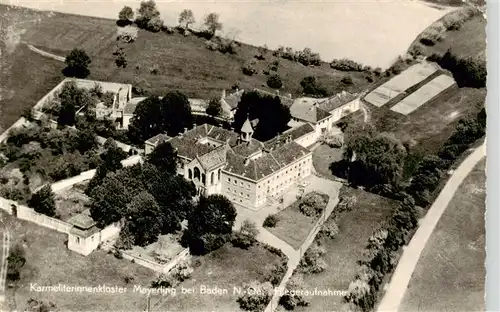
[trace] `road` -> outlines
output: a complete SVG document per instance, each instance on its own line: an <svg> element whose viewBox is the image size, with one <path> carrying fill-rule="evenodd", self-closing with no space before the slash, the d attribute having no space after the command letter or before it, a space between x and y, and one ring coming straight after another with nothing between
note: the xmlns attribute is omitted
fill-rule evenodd
<svg viewBox="0 0 500 312"><path fill-rule="evenodd" d="M405 247L401 258L389 284L385 294L377 310L379 312L397 312L410 280L423 250L436 225L462 182L481 159L486 156L486 141L466 158L454 172L425 216L420 222L419 227L408 246Z"/></svg>

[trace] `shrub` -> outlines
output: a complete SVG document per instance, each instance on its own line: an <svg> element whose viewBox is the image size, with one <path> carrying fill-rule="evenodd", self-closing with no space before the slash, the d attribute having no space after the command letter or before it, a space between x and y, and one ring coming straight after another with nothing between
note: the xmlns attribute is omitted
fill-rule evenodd
<svg viewBox="0 0 500 312"><path fill-rule="evenodd" d="M415 58L422 55L423 53L423 47L418 43L414 43L410 48L408 52L409 54Z"/></svg>
<svg viewBox="0 0 500 312"><path fill-rule="evenodd" d="M55 216L56 210L54 195L50 185L45 185L47 186L42 187L39 191L32 195L31 199L28 201L28 205L33 208L36 212L41 213L50 217Z"/></svg>
<svg viewBox="0 0 500 312"><path fill-rule="evenodd" d="M242 67L243 74L250 76L251 76L257 72L255 68L251 65L249 64L247 64Z"/></svg>
<svg viewBox="0 0 500 312"><path fill-rule="evenodd" d="M130 26L125 26L127 27L119 28L117 30L117 37L116 35L117 40L121 41L125 43L129 43L134 41L137 39L138 35L138 30L136 27Z"/></svg>
<svg viewBox="0 0 500 312"><path fill-rule="evenodd" d="M300 51L296 53L295 58L298 62L306 66L318 66L321 64L321 60L319 54L317 53L313 53L310 48L304 48L303 51Z"/></svg>
<svg viewBox="0 0 500 312"><path fill-rule="evenodd" d="M156 278L151 284L152 289L153 288L167 288L174 287L178 284L177 283L176 279L169 275L161 273Z"/></svg>
<svg viewBox="0 0 500 312"><path fill-rule="evenodd" d="M299 266L301 272L305 274L314 274L323 272L327 266L325 261L321 257L325 255L326 253L325 249L317 244L319 243L313 243L308 249L300 261Z"/></svg>
<svg viewBox="0 0 500 312"><path fill-rule="evenodd" d="M428 46L432 46L436 44L438 42L442 41L444 37L442 32L439 31L434 28L429 28L423 32L421 36L419 41L423 44Z"/></svg>
<svg viewBox="0 0 500 312"><path fill-rule="evenodd" d="M20 274L21 268L25 265L26 261L26 257L24 248L21 245L17 244L10 250L7 260L7 270L6 279L10 281L16 281L20 279Z"/></svg>
<svg viewBox="0 0 500 312"><path fill-rule="evenodd" d="M151 31L152 32L159 32L162 28L164 23L163 20L158 17L154 17L147 22L147 30Z"/></svg>
<svg viewBox="0 0 500 312"><path fill-rule="evenodd" d="M356 203L356 197L347 195L340 196L339 201L339 202L336 207L336 211L339 213L352 211L353 208Z"/></svg>
<svg viewBox="0 0 500 312"><path fill-rule="evenodd" d="M347 86L352 85L353 83L353 81L351 77L350 76L346 76L341 79L341 83Z"/></svg>
<svg viewBox="0 0 500 312"><path fill-rule="evenodd" d="M238 298L238 302L241 308L247 311L263 311L272 297L272 286L269 282L263 283L259 283L257 280L251 283L244 286L243 295Z"/></svg>
<svg viewBox="0 0 500 312"><path fill-rule="evenodd" d="M238 231L233 234L232 243L236 246L244 249L248 249L250 247L256 242L256 238L259 233L259 231L256 226L255 223L249 220L245 220L242 225L239 231Z"/></svg>
<svg viewBox="0 0 500 312"><path fill-rule="evenodd" d="M353 71L360 72L364 70L363 65L349 59L343 58L345 59L335 59L330 63L330 67L333 69L341 71Z"/></svg>
<svg viewBox="0 0 500 312"><path fill-rule="evenodd" d="M320 84L316 78L316 77L312 76L308 76L308 77L303 78L300 84L303 90L304 95L305 94L310 95L318 97L324 97L327 95L327 91L325 87Z"/></svg>
<svg viewBox="0 0 500 312"><path fill-rule="evenodd" d="M264 221L263 224L264 227L271 227L271 228L276 226L279 220L278 216L275 214L270 214L272 215L268 215Z"/></svg>
<svg viewBox="0 0 500 312"><path fill-rule="evenodd" d="M335 239L338 235L339 233L339 229L337 223L334 221L332 220L322 225L320 231L319 230L320 235L327 237L331 239Z"/></svg>
<svg viewBox="0 0 500 312"><path fill-rule="evenodd" d="M174 267L170 273L171 277L178 281L178 282L182 282L190 278L194 270L191 265L191 260L187 259L189 260L184 260L180 262L179 263L176 267Z"/></svg>
<svg viewBox="0 0 500 312"><path fill-rule="evenodd" d="M318 193L309 193L304 196L301 201L299 205L299 208L300 212L309 217L314 216L321 214L327 203L322 195Z"/></svg>
<svg viewBox="0 0 500 312"><path fill-rule="evenodd" d="M301 274L294 274L292 276L287 284L285 294L280 298L279 303L282 306L287 310L293 310L297 307L304 307L309 305L308 301L304 299L304 297L300 295L300 291L304 289L304 284L303 279Z"/></svg>
<svg viewBox="0 0 500 312"><path fill-rule="evenodd" d="M279 285L283 277L286 272L286 263L285 265L281 264L276 264L272 265L268 264L267 267L269 268L268 273L265 278L266 281L271 283L274 287L275 286Z"/></svg>
<svg viewBox="0 0 500 312"><path fill-rule="evenodd" d="M342 134L332 134L326 133L320 137L319 141L324 144L328 145L329 147L336 148L340 148L343 146L344 142L344 138Z"/></svg>
<svg viewBox="0 0 500 312"><path fill-rule="evenodd" d="M267 85L271 88L276 89L280 89L283 85L281 78L276 74L272 75L267 79Z"/></svg>

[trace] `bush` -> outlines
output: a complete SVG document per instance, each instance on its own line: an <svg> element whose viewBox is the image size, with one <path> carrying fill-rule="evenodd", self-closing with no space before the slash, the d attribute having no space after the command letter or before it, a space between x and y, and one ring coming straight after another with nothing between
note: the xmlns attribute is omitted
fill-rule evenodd
<svg viewBox="0 0 500 312"><path fill-rule="evenodd" d="M267 85L271 88L276 89L280 89L283 85L281 78L278 75L274 74L275 75L271 75L267 80Z"/></svg>
<svg viewBox="0 0 500 312"><path fill-rule="evenodd" d="M327 133L326 133L320 137L319 141L322 143L327 145L332 148L341 148L344 144L344 136L341 134L334 134L334 135Z"/></svg>
<svg viewBox="0 0 500 312"><path fill-rule="evenodd" d="M121 41L125 43L130 43L136 40L138 36L138 30L136 27L130 26L125 26L127 27L119 28L117 30L117 37L116 35L117 40Z"/></svg>
<svg viewBox="0 0 500 312"><path fill-rule="evenodd" d="M157 17L150 19L147 23L147 30L148 30L152 32L157 32L161 31L162 27L163 27L164 21L158 17Z"/></svg>
<svg viewBox="0 0 500 312"><path fill-rule="evenodd" d="M414 43L410 48L408 52L409 54L415 58L419 56L423 55L423 47L418 43Z"/></svg>
<svg viewBox="0 0 500 312"><path fill-rule="evenodd" d="M249 64L247 64L242 67L243 74L250 76L251 76L257 72L255 68L251 65Z"/></svg>
<svg viewBox="0 0 500 312"><path fill-rule="evenodd" d="M271 228L276 226L279 220L278 216L276 214L272 214L267 216L263 223L263 227L269 227Z"/></svg>
<svg viewBox="0 0 500 312"><path fill-rule="evenodd" d="M259 231L256 226L255 223L249 220L245 220L242 225L239 231L235 232L233 235L232 242L234 246L239 247L244 249L248 249L250 247L256 242L256 238L259 233Z"/></svg>
<svg viewBox="0 0 500 312"><path fill-rule="evenodd" d="M267 265L269 273L266 275L265 280L270 283L274 286L278 286L280 283L283 277L286 272L286 263L284 264Z"/></svg>
<svg viewBox="0 0 500 312"><path fill-rule="evenodd" d="M327 237L331 239L335 239L338 235L339 233L339 229L337 224L335 221L331 220L321 226L321 228L319 232L321 236Z"/></svg>
<svg viewBox="0 0 500 312"><path fill-rule="evenodd" d="M177 280L170 275L165 274L161 273L157 277L151 284L152 289L153 288L166 288L175 287L177 284Z"/></svg>
<svg viewBox="0 0 500 312"><path fill-rule="evenodd" d="M179 282L182 282L190 278L194 270L191 265L191 260L186 260L180 261L178 265L174 267L170 273L170 276Z"/></svg>
<svg viewBox="0 0 500 312"><path fill-rule="evenodd" d="M304 284L303 279L301 274L293 274L286 286L286 291L284 295L280 298L279 303L282 306L287 310L293 310L297 307L304 307L309 305L308 301L304 299L304 297L300 295L300 291L304 289Z"/></svg>
<svg viewBox="0 0 500 312"><path fill-rule="evenodd" d="M21 245L17 244L10 250L7 260L8 261L7 266L7 270L6 279L9 281L18 281L20 278L21 270L24 266L26 262L26 257L24 248Z"/></svg>
<svg viewBox="0 0 500 312"><path fill-rule="evenodd" d="M273 289L271 284L269 282L263 283L259 283L257 280L251 283L244 286L243 295L238 298L238 302L241 308L247 311L263 311L272 297L272 293Z"/></svg>
<svg viewBox="0 0 500 312"><path fill-rule="evenodd" d="M434 28L429 28L423 32L420 37L419 41L423 44L428 46L432 46L436 44L438 42L442 41L444 37L443 33L438 30Z"/></svg>
<svg viewBox="0 0 500 312"><path fill-rule="evenodd" d="M52 190L50 185L46 185L39 190L39 191L32 195L31 199L28 201L28 205L33 208L36 212L41 213L50 217L54 217L56 213L56 207L55 203L54 194Z"/></svg>
<svg viewBox="0 0 500 312"><path fill-rule="evenodd" d="M320 84L316 78L316 77L312 76L308 76L303 79L300 84L303 90L303 94L310 95L318 97L324 97L327 95L327 91L325 87Z"/></svg>
<svg viewBox="0 0 500 312"><path fill-rule="evenodd" d="M326 263L321 257L325 255L326 253L325 249L317 244L319 243L313 243L308 249L300 261L299 266L300 271L305 274L314 274L323 272L326 269L327 265Z"/></svg>
<svg viewBox="0 0 500 312"><path fill-rule="evenodd" d="M303 65L308 66L318 66L321 64L321 60L319 54L317 53L313 53L310 48L304 48L304 50L302 51L297 52L295 56L296 61L297 61Z"/></svg>
<svg viewBox="0 0 500 312"><path fill-rule="evenodd" d="M349 59L343 58L345 59L335 59L330 63L330 67L333 69L341 71L352 71L359 72L364 71L363 65Z"/></svg>
<svg viewBox="0 0 500 312"><path fill-rule="evenodd" d="M317 193L309 193L303 197L299 205L299 208L300 212L309 217L313 216L317 216L321 214L326 206L327 202L321 194Z"/></svg>

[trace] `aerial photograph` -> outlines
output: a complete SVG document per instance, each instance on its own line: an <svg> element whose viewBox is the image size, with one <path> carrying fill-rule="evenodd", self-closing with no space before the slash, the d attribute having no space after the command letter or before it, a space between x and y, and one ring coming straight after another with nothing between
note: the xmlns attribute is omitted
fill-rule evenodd
<svg viewBox="0 0 500 312"><path fill-rule="evenodd" d="M331 0L327 1L295 0L0 0L0 312L104 311L189 312L462 312L485 311L486 111L486 2L482 0Z"/></svg>

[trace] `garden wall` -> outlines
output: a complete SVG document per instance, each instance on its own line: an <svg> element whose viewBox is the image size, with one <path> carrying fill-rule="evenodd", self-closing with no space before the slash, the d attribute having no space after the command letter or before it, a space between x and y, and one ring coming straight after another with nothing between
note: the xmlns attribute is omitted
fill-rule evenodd
<svg viewBox="0 0 500 312"><path fill-rule="evenodd" d="M59 93L63 86L69 79L70 78L67 78L61 81L61 82L38 101L32 109L32 113L34 117L34 118L38 118L38 115L46 105L50 104L54 99L56 99Z"/></svg>
<svg viewBox="0 0 500 312"><path fill-rule="evenodd" d="M11 130L22 126L27 122L25 118L23 117L22 117L19 119L0 135L0 144L4 142L8 137L8 135Z"/></svg>
<svg viewBox="0 0 500 312"><path fill-rule="evenodd" d="M160 264L156 262L148 260L135 256L131 254L124 250L122 253L123 258L133 261L135 263L150 269L157 272L166 274L182 261L188 259L190 256L189 250L190 249L186 248L176 255L176 257L166 264Z"/></svg>

